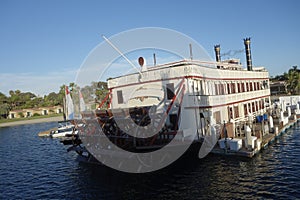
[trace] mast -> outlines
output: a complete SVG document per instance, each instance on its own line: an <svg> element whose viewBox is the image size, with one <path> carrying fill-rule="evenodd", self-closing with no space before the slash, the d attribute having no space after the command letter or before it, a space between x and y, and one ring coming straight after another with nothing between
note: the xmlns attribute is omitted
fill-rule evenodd
<svg viewBox="0 0 300 200"><path fill-rule="evenodd" d="M85 103L81 92L79 88L78 95L79 93L79 115L81 119L82 117L81 112L85 111L86 109Z"/></svg>
<svg viewBox="0 0 300 200"><path fill-rule="evenodd" d="M66 99L66 112L67 110L66 114L67 120L71 120L74 119L74 106L73 101L71 97L70 91L68 90L68 86L65 87Z"/></svg>
<svg viewBox="0 0 300 200"><path fill-rule="evenodd" d="M65 99L66 94L63 98L63 118L65 122L66 120L67 113L66 104L66 97Z"/></svg>

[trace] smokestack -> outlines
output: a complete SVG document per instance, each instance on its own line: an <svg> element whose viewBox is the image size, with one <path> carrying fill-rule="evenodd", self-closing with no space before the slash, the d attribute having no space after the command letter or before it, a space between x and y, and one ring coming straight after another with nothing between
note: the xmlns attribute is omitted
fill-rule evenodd
<svg viewBox="0 0 300 200"><path fill-rule="evenodd" d="M215 45L214 47L216 59L216 62L221 62L220 49L220 45ZM219 65L217 67L218 69L221 68Z"/></svg>
<svg viewBox="0 0 300 200"><path fill-rule="evenodd" d="M246 55L247 65L247 69L248 71L252 71L252 63L251 54L250 41L250 37L245 39L244 40L245 49Z"/></svg>
<svg viewBox="0 0 300 200"><path fill-rule="evenodd" d="M216 59L216 62L221 62L220 51L220 45L215 45L214 47Z"/></svg>

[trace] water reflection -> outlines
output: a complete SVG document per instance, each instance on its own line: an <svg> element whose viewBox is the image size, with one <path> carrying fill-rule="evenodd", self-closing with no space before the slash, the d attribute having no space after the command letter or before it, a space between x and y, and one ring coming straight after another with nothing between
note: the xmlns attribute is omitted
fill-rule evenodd
<svg viewBox="0 0 300 200"><path fill-rule="evenodd" d="M172 199L247 198L251 199L256 198L269 199L282 198L293 199L300 196L298 189L300 185L300 126L287 132L283 137L261 153L251 159L238 157L228 157L212 155L200 160L192 156L184 158L162 170L145 174L129 174L116 171L106 167L75 162L76 154L66 152L66 148L56 140L36 137L38 132L53 127L52 123L39 124L4 128L0 128L0 199L15 198L41 198L100 199Z"/></svg>

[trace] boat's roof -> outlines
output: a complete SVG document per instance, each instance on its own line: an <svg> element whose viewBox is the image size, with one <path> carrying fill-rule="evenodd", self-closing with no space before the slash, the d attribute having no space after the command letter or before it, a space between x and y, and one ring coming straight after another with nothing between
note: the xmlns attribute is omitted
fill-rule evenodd
<svg viewBox="0 0 300 200"><path fill-rule="evenodd" d="M172 78L180 76L199 76L211 78L216 78L221 79L222 77L225 79L231 79L243 77L246 78L253 78L257 77L262 78L268 77L268 72L263 68L255 68L251 71L247 71L247 69L243 68L238 59L231 59L220 62L207 61L191 60L182 60L175 62L168 63L155 66L144 67L139 71L132 73L108 79L109 89L117 86L126 85L133 83L142 82L151 80L156 79L165 79ZM173 68L172 72L169 70ZM259 73L263 71L265 73Z"/></svg>

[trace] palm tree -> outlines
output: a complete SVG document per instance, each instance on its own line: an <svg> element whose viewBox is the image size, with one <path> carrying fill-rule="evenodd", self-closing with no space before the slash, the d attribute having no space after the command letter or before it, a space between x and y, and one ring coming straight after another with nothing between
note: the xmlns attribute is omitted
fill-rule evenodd
<svg viewBox="0 0 300 200"><path fill-rule="evenodd" d="M300 92L300 73L298 69L297 70L297 66L293 66L293 68L289 70L287 74L285 72L285 76L287 79L287 87L288 93L293 95L295 94L299 94Z"/></svg>

